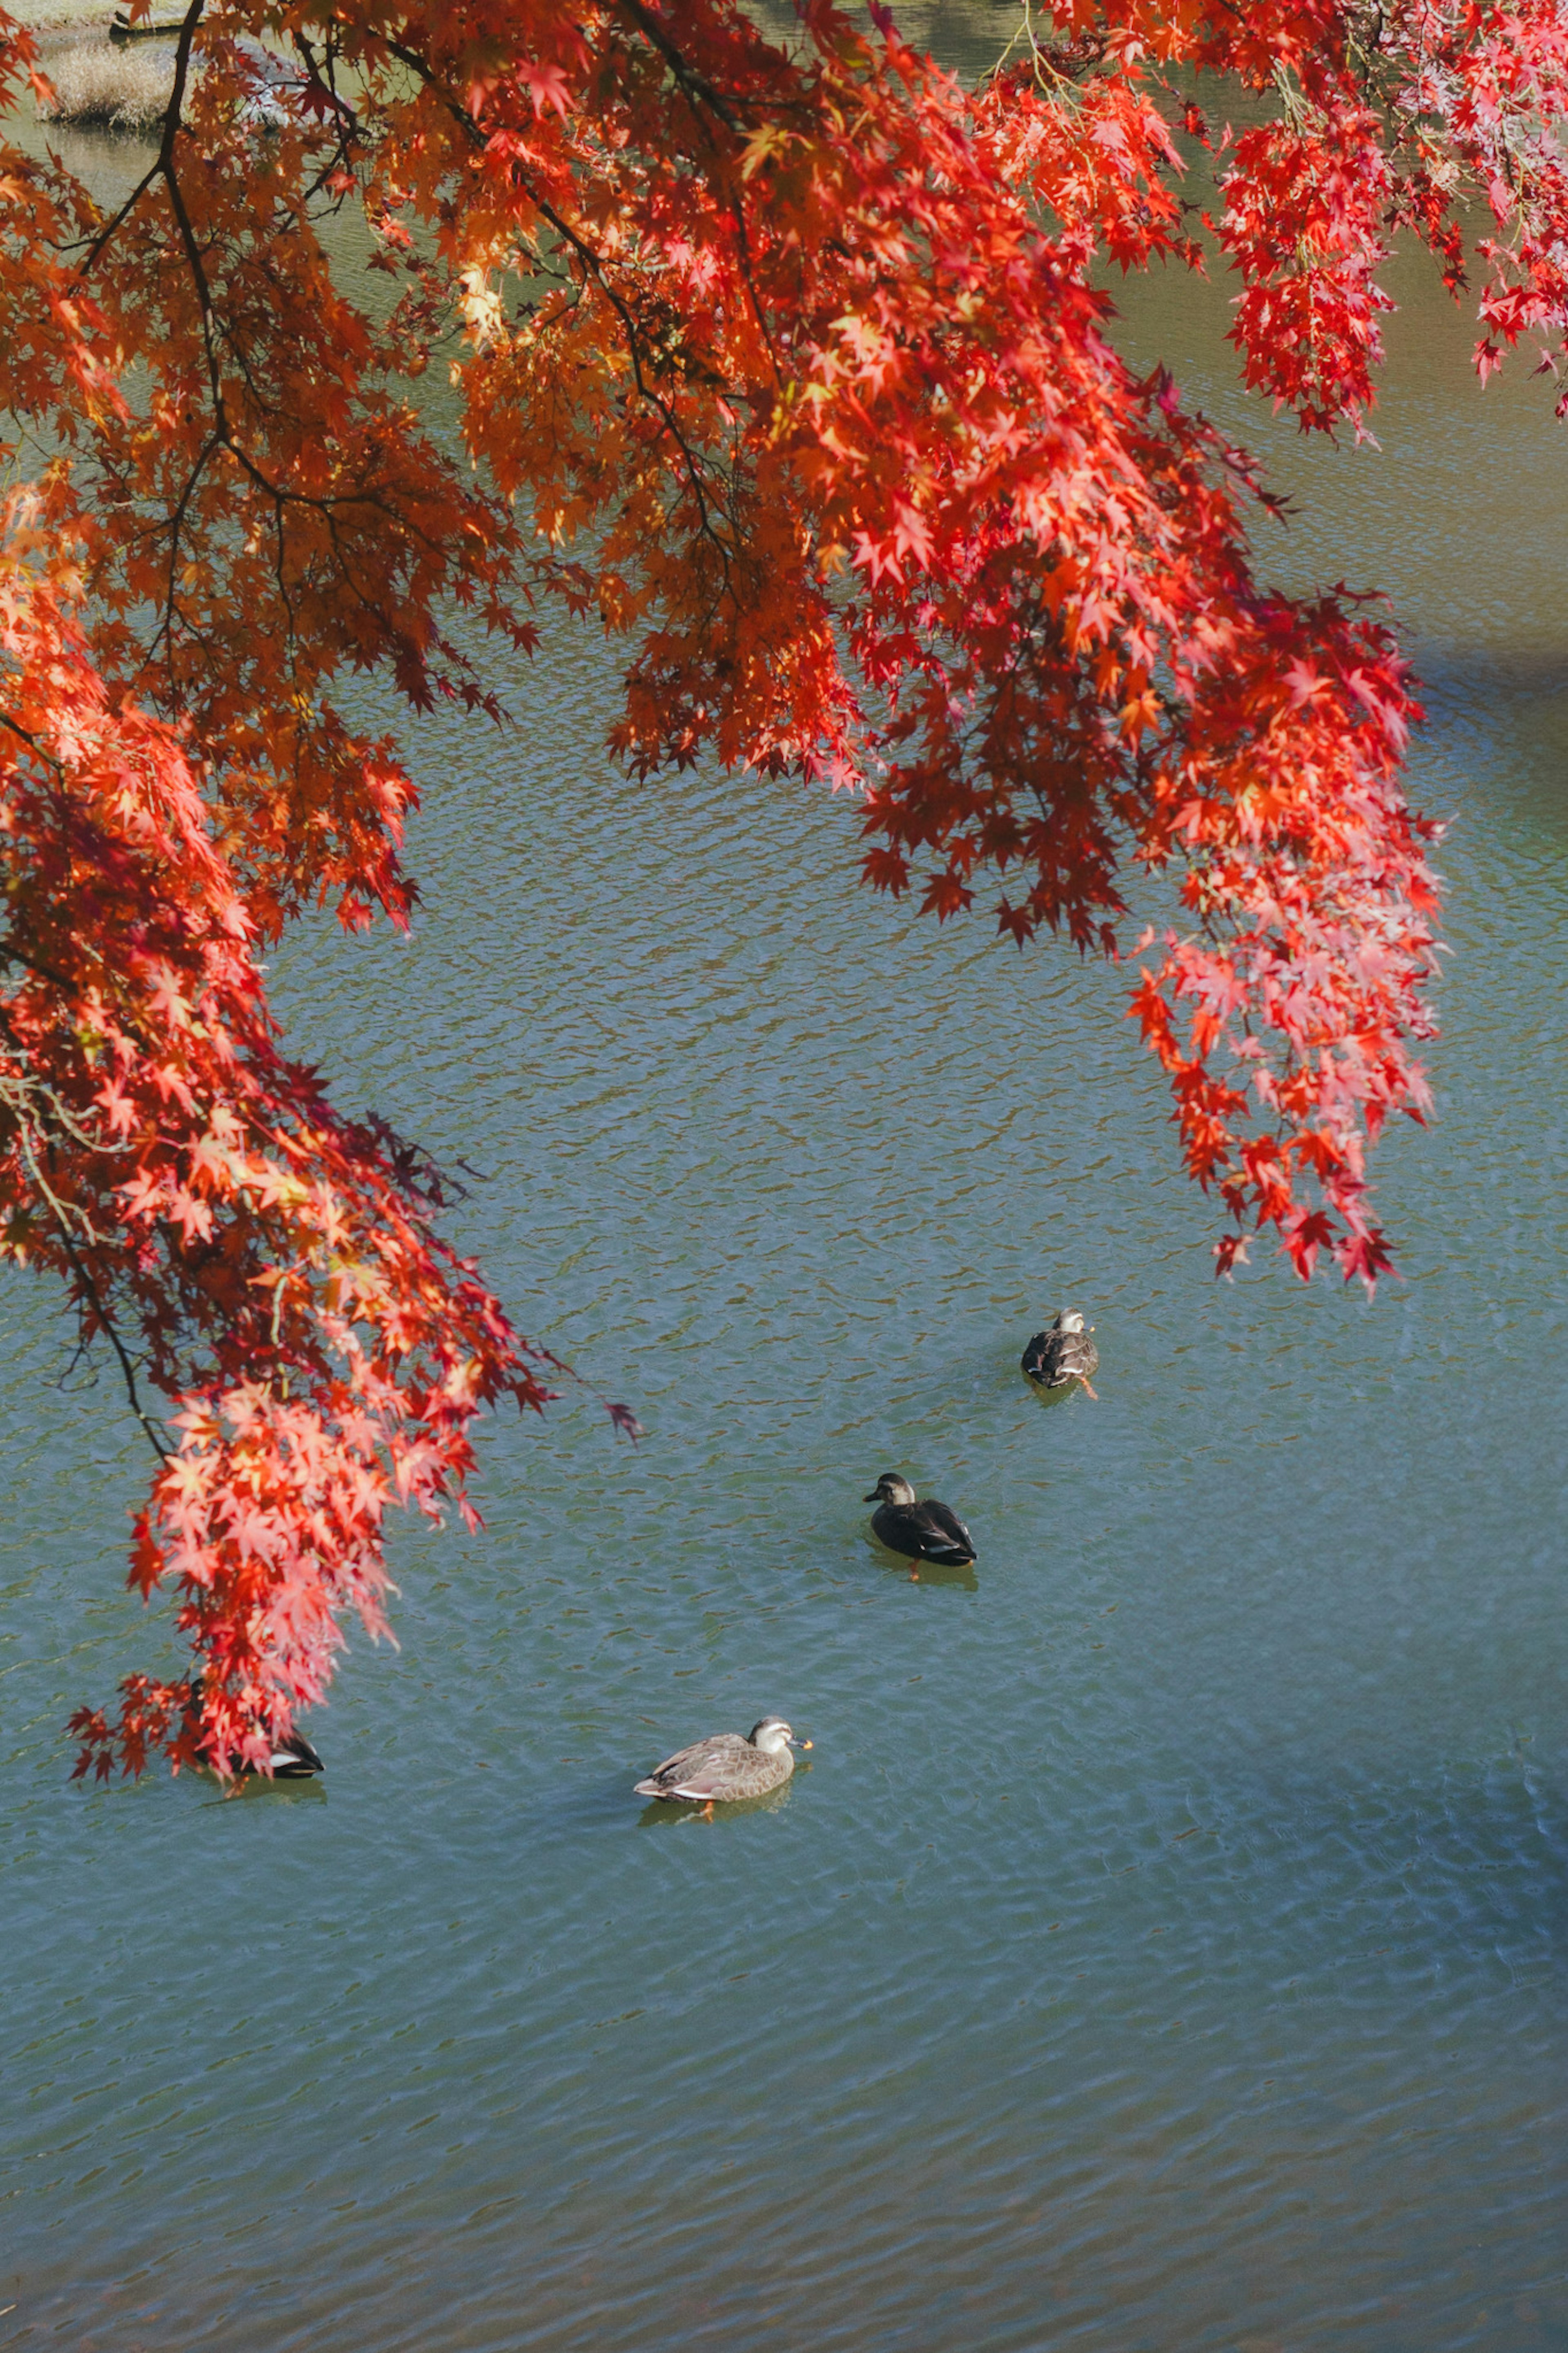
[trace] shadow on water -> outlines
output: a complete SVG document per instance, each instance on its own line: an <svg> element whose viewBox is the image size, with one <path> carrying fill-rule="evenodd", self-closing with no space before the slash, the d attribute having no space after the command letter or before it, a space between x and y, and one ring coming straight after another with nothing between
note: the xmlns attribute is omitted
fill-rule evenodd
<svg viewBox="0 0 1568 2353"><path fill-rule="evenodd" d="M900 1575L905 1581L916 1581L931 1588L975 1594L980 1590L975 1564L944 1564L898 1554L868 1531L864 1537L864 1546L877 1567L889 1576Z"/></svg>
<svg viewBox="0 0 1568 2353"><path fill-rule="evenodd" d="M1042 1409L1053 1410L1064 1405L1070 1399L1082 1394L1079 1383L1075 1379L1053 1388L1048 1388L1031 1379L1020 1370L1016 1377ZM1085 1398L1086 1403L1096 1401Z"/></svg>
<svg viewBox="0 0 1568 2353"><path fill-rule="evenodd" d="M244 1804L278 1805L321 1805L327 1803L327 1792L321 1778L268 1778L262 1775L248 1776L225 1785L216 1775L202 1774L199 1784L209 1793L201 1799L200 1810Z"/></svg>
<svg viewBox="0 0 1568 2353"><path fill-rule="evenodd" d="M917 1582L929 1588L957 1591L972 1595L979 1592L979 1579L973 1564L950 1565L922 1560L912 1563L903 1563L907 1581Z"/></svg>
<svg viewBox="0 0 1568 2353"><path fill-rule="evenodd" d="M779 1813L788 1803L797 1780L810 1774L810 1765L800 1764L786 1782L754 1798L708 1804L682 1799L654 1799L647 1802L637 1821L638 1830L651 1829L666 1823L689 1823L699 1821L716 1827L721 1823L760 1815Z"/></svg>

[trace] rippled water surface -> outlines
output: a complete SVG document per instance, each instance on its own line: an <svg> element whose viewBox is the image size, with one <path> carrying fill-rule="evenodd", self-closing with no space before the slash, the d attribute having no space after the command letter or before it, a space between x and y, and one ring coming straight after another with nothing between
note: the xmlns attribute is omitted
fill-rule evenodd
<svg viewBox="0 0 1568 2353"><path fill-rule="evenodd" d="M1405 1273L1374 1303L1266 1268L1219 1287L1113 972L993 944L983 918L940 932L857 887L854 809L797 790L707 776L633 788L602 757L612 670L595 642L563 628L511 686L517 731L431 723L409 738L428 799L412 846L426 903L412 942L301 940L277 968L294 1034L339 1087L483 1172L459 1226L521 1319L646 1422L634 1451L584 1398L485 1433L481 1536L397 1530L398 1652L356 1641L316 1737L326 1783L219 1800L187 1779L90 1793L68 1786L64 1715L157 1652L158 1629L119 1591L126 1512L144 1469L110 1387L62 1386L68 1340L46 1291L5 1290L0 1843L5 1961L0 2042L0 2345L258 2353L660 2353L687 2346L1199 2353L1543 2353L1568 2344L1564 2251L1563 1226L1568 698L1568 445L1527 377L1474 391L1461 327L1412 272L1374 450L1309 451L1240 400L1225 373L1225 288L1155 287L1124 332L1268 450L1301 512L1271 560L1294 579L1343 575L1394 592L1431 692L1416 788L1455 823L1436 1126L1391 1137L1379 1172ZM774 1709L816 1740L809 1770L763 1810L712 1820L644 1812L628 1784L677 1742ZM913 1582L868 1543L862 1493L895 1464L960 1508L979 1539L973 1573ZM1022 1339L1069 1299L1099 1324L1101 1399L1043 1408L1016 1375Z"/></svg>

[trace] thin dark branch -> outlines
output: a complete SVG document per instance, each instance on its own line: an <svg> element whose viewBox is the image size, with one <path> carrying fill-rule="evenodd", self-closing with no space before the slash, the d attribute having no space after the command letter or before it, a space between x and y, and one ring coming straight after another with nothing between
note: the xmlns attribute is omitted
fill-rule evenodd
<svg viewBox="0 0 1568 2353"><path fill-rule="evenodd" d="M733 134L741 130L740 120L728 100L687 59L642 0L620 0L622 11L636 26L651 46L662 56L689 101L700 99Z"/></svg>
<svg viewBox="0 0 1568 2353"><path fill-rule="evenodd" d="M173 1458L171 1451L159 1438L153 1421L142 1406L135 1378L135 1369L89 1270L80 1260L63 1220L57 1217L55 1221L63 1250L116 1355L124 1381L130 1407L153 1450L166 1465Z"/></svg>
<svg viewBox="0 0 1568 2353"><path fill-rule="evenodd" d="M32 752L53 770L57 777L63 779L65 772L62 764L52 754L47 751L33 733L5 713L0 711L0 724L5 726L27 745Z"/></svg>
<svg viewBox="0 0 1568 2353"><path fill-rule="evenodd" d="M158 156L140 183L89 247L79 268L78 276L84 276L95 266L100 255L153 182L160 177L170 180L174 140L180 126L194 37L205 6L205 0L193 0L182 23L176 46L174 76L169 104L165 113Z"/></svg>
<svg viewBox="0 0 1568 2353"><path fill-rule="evenodd" d="M168 564L168 583L163 619L149 650L149 660L155 655L159 637L168 637L171 683L174 676L174 624L177 607L177 577L179 547L186 510L210 459L219 443L216 432L203 444L168 522L170 543Z"/></svg>
<svg viewBox="0 0 1568 2353"><path fill-rule="evenodd" d="M0 961L16 963L34 974L68 991L74 989L79 984L32 957L17 947L10 938L0 939Z"/></svg>
<svg viewBox="0 0 1568 2353"><path fill-rule="evenodd" d="M621 321L637 393L657 412L684 461L688 480L698 507L700 530L717 549L728 577L731 551L713 525L711 501L703 483L700 466L668 401L648 382L643 372L641 343L630 307L611 282L602 257L535 188L527 191L538 213L571 248ZM416 72L451 113L476 147L483 148L484 137L475 118L445 89L420 53L389 38L387 51ZM512 171L520 179L523 177L514 158Z"/></svg>

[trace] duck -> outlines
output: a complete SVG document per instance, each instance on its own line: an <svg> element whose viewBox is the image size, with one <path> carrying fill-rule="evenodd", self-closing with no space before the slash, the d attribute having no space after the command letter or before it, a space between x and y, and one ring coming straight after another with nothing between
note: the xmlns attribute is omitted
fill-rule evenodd
<svg viewBox="0 0 1568 2353"><path fill-rule="evenodd" d="M788 1781L795 1769L793 1748L810 1749L812 1742L797 1739L787 1721L773 1715L761 1719L747 1736L726 1732L708 1736L675 1753L633 1787L635 1794L662 1800L683 1800L705 1805L710 1813L715 1802L732 1802L761 1796Z"/></svg>
<svg viewBox="0 0 1568 2353"><path fill-rule="evenodd" d="M1021 1361L1023 1372L1038 1389L1056 1390L1067 1388L1076 1380L1091 1398L1097 1398L1090 1380L1099 1365L1099 1354L1080 1312L1073 1310L1059 1312L1053 1324L1029 1339Z"/></svg>
<svg viewBox="0 0 1568 2353"><path fill-rule="evenodd" d="M324 1763L313 1746L300 1734L292 1733L274 1739L268 1763L273 1779L300 1779L324 1774Z"/></svg>
<svg viewBox="0 0 1568 2353"><path fill-rule="evenodd" d="M273 1736L266 1773L273 1779L296 1780L324 1774L324 1763L316 1749L300 1733ZM184 1709L186 1725L193 1738L199 1736L205 1677L198 1675L193 1679ZM231 1756L225 1769L229 1778L250 1778L262 1773L261 1766L237 1760Z"/></svg>
<svg viewBox="0 0 1568 2353"><path fill-rule="evenodd" d="M889 1549L910 1558L925 1559L949 1566L966 1566L976 1559L975 1546L967 1527L947 1505L933 1499L917 1502L914 1487L899 1473L884 1473L864 1501L879 1504L871 1521L873 1534Z"/></svg>

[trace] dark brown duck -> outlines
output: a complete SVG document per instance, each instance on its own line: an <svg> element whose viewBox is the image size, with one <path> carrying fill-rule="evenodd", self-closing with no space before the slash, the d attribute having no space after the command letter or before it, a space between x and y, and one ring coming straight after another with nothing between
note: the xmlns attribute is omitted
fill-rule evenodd
<svg viewBox="0 0 1568 2353"><path fill-rule="evenodd" d="M906 1557L924 1559L948 1566L965 1566L976 1558L975 1547L968 1528L947 1505L932 1498L918 1503L913 1486L899 1473L885 1473L864 1501L879 1503L871 1521L872 1532L884 1546Z"/></svg>

